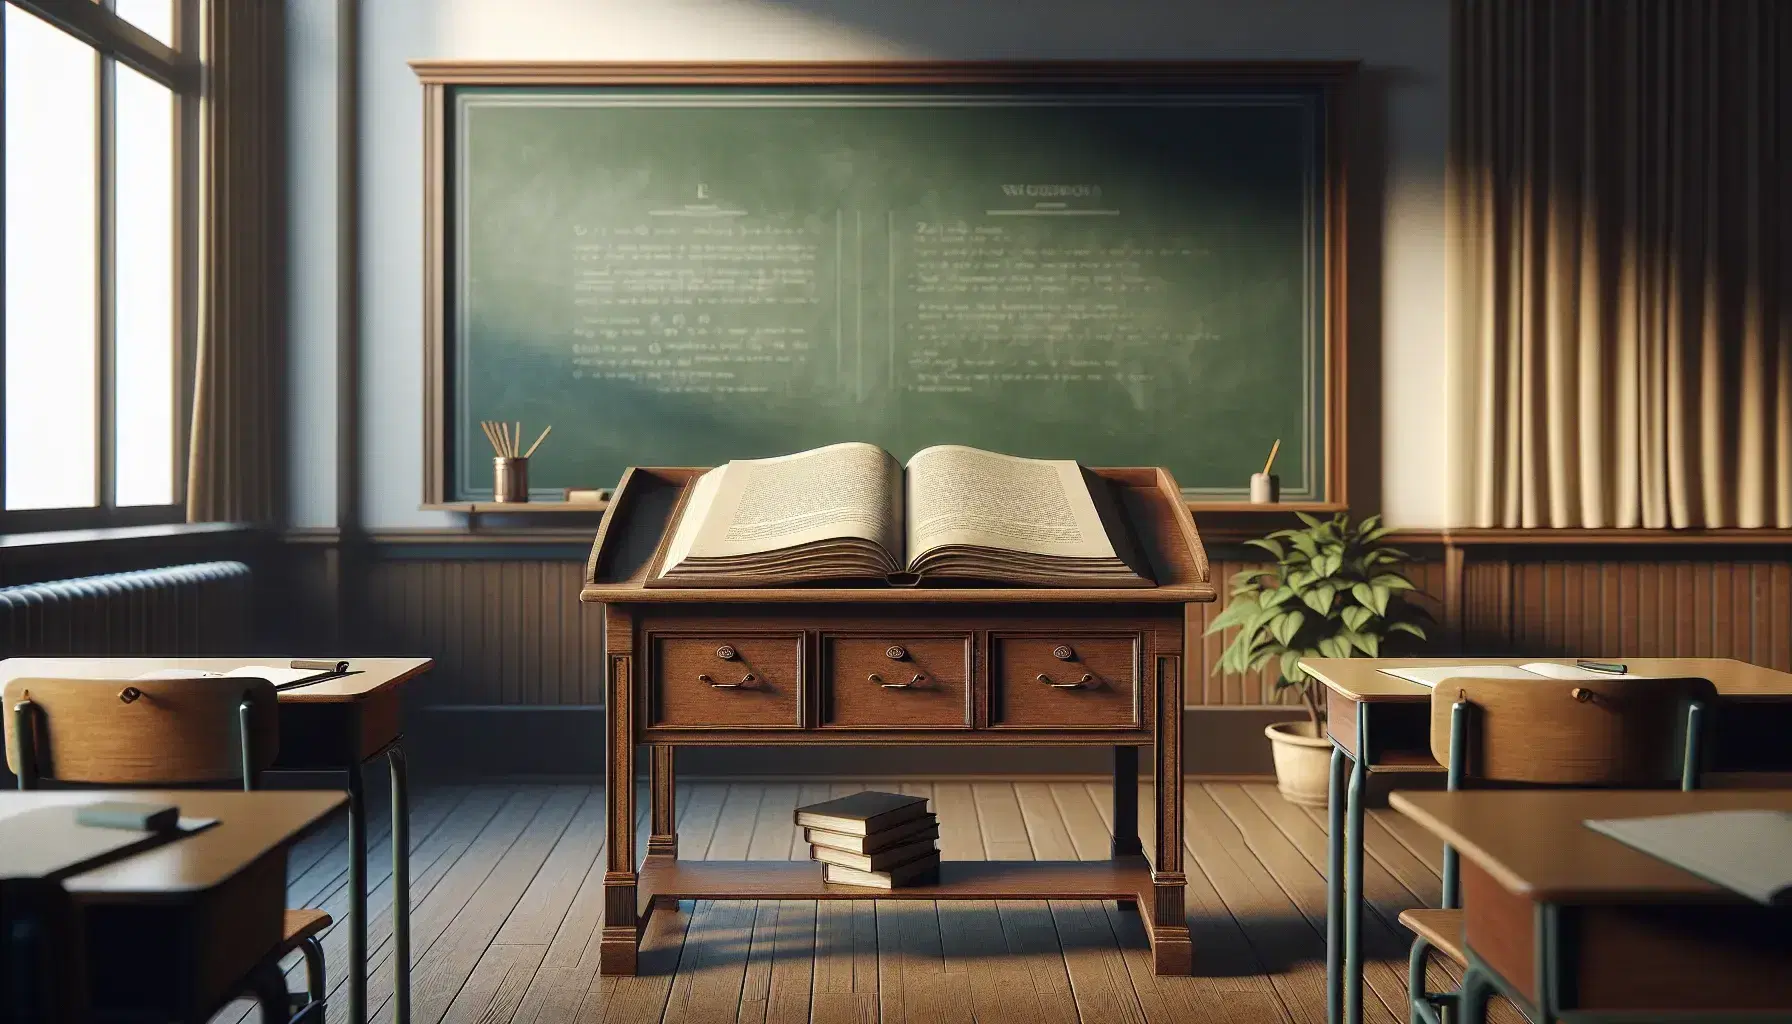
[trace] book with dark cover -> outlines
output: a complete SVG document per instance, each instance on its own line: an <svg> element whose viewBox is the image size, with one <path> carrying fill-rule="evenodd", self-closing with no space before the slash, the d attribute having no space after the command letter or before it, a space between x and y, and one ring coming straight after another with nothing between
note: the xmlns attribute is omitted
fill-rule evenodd
<svg viewBox="0 0 1792 1024"><path fill-rule="evenodd" d="M938 852L933 851L917 859L884 871L863 871L835 864L823 864L826 882L885 889L892 889L913 884L929 884L937 882L940 860Z"/></svg>
<svg viewBox="0 0 1792 1024"><path fill-rule="evenodd" d="M856 836L869 836L927 813L926 798L866 790L851 795L798 808L795 814L795 823L800 826Z"/></svg>
<svg viewBox="0 0 1792 1024"><path fill-rule="evenodd" d="M937 837L937 817L930 812L875 833L863 836L840 833L817 828L805 828L805 841L813 846L826 847L856 854L871 854L927 836Z"/></svg>
<svg viewBox="0 0 1792 1024"><path fill-rule="evenodd" d="M934 850L934 835L930 833L924 838L872 854L857 854L821 846L811 846L811 858L824 863L870 872L885 871L912 861Z"/></svg>

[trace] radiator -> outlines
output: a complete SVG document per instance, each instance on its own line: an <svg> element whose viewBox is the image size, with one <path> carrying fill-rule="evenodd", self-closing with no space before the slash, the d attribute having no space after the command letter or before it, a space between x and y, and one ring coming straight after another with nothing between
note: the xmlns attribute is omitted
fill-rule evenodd
<svg viewBox="0 0 1792 1024"><path fill-rule="evenodd" d="M238 561L216 561L0 588L0 656L117 655L152 656L238 654L251 647L252 598L249 566Z"/></svg>

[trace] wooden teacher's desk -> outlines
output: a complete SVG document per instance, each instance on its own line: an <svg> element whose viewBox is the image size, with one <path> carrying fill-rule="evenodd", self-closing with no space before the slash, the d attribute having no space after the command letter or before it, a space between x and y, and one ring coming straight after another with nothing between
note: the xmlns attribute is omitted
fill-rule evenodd
<svg viewBox="0 0 1792 1024"><path fill-rule="evenodd" d="M242 993L237 987L284 935L286 856L291 845L346 801L336 792L130 791L88 790L0 792L0 819L41 808L111 800L144 801L176 805L186 817L217 819L217 825L62 880L82 920L86 986L95 1019L202 1020ZM9 874L7 850L0 848L0 878Z"/></svg>
<svg viewBox="0 0 1792 1024"><path fill-rule="evenodd" d="M410 991L409 900L398 896L409 891L408 786L403 752L400 691L403 685L434 666L428 658L354 658L349 674L278 692L280 742L274 771L345 773L349 810L349 962L347 1019L353 1024L366 1021L367 952L366 817L363 774L365 763L383 757L389 763L392 822L394 1004L397 1024L408 1024ZM290 657L253 658L142 658L138 657L10 658L0 662L0 684L18 677L127 678L152 671L174 669L223 672L247 666L288 664Z"/></svg>
<svg viewBox="0 0 1792 1024"><path fill-rule="evenodd" d="M604 605L606 645L608 856L600 969L607 974L634 974L640 936L657 899L1115 899L1141 907L1158 974L1191 970L1190 940L1184 911L1181 728L1186 605L1214 598L1204 552L1174 480L1157 469L1095 470L1115 485L1132 530L1160 585L1151 589L1085 589L930 587L648 588L644 585L685 489L702 470L633 468L625 475L596 538L581 600ZM1102 744L1115 748L1113 860L1095 862L943 863L938 884L879 890L824 883L819 863L678 861L673 751L680 745L855 744L955 744ZM644 865L633 859L635 745L650 750L651 830ZM1147 863L1137 829L1137 749L1153 748L1155 847Z"/></svg>
<svg viewBox="0 0 1792 1024"><path fill-rule="evenodd" d="M1723 1020L1792 1019L1792 909L1767 908L1583 826L1585 820L1750 809L1792 811L1792 791L1550 791L1394 792L1390 804L1457 850L1462 859L1461 889L1465 952L1471 969L1463 984L1467 1024L1481 1021L1482 980L1519 1005L1531 1020Z"/></svg>
<svg viewBox="0 0 1792 1024"><path fill-rule="evenodd" d="M1330 784L1327 883L1328 1022L1360 1024L1362 1017L1361 918L1364 797L1368 772L1445 772L1429 751L1431 688L1383 673L1387 668L1511 665L1540 662L1574 665L1574 658L1488 658L1466 655L1447 658L1369 659L1303 659L1300 668L1327 687L1328 733L1334 745ZM1633 675L1706 678L1721 695L1707 736L1705 773L1792 771L1792 750L1783 739L1792 725L1792 675L1727 658L1631 658L1595 654L1594 660L1623 663Z"/></svg>

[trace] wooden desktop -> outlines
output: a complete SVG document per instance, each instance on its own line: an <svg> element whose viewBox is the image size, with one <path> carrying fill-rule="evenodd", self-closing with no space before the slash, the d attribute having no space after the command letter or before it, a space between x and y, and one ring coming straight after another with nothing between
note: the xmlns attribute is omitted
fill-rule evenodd
<svg viewBox="0 0 1792 1024"><path fill-rule="evenodd" d="M1114 485L1132 532L1160 584L1151 590L970 587L647 588L644 584L686 488L703 470L634 468L625 475L595 540L580 600L604 605L606 646L608 856L600 969L604 974L634 974L640 938L657 899L1112 899L1140 907L1159 974L1189 973L1193 960L1185 916L1180 735L1187 605L1214 599L1204 551L1175 481L1159 468L1094 470ZM1091 862L944 862L937 884L884 891L824 883L818 863L678 861L673 752L681 745L958 744L1109 745L1115 749L1113 860ZM1153 748L1155 845L1148 862L1137 835L1137 750ZM649 746L651 825L645 864L635 863L635 745Z"/></svg>

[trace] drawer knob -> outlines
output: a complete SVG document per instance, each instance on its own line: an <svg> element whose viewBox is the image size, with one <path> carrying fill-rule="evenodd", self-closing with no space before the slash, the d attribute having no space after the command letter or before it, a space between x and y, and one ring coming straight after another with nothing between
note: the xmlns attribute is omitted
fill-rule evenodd
<svg viewBox="0 0 1792 1024"><path fill-rule="evenodd" d="M737 650L732 645L722 645L716 649L716 655L720 660L729 661L735 660L738 656Z"/></svg>
<svg viewBox="0 0 1792 1024"><path fill-rule="evenodd" d="M926 682L926 676L922 673L916 673L906 682L889 682L877 673L871 673L867 680L884 688L909 688L918 686Z"/></svg>
<svg viewBox="0 0 1792 1024"><path fill-rule="evenodd" d="M1068 661L1073 659L1075 655L1074 649L1066 645L1059 645L1053 648L1052 654L1055 658L1062 661Z"/></svg>
<svg viewBox="0 0 1792 1024"><path fill-rule="evenodd" d="M756 681L756 676L750 672L737 682L721 682L716 680L708 674L699 674L698 680L716 688L741 688Z"/></svg>
<svg viewBox="0 0 1792 1024"><path fill-rule="evenodd" d="M886 657L892 660L902 660L907 657L907 653L904 647L900 645L891 645L886 648L885 653Z"/></svg>
<svg viewBox="0 0 1792 1024"><path fill-rule="evenodd" d="M1037 680L1054 688L1065 689L1075 689L1082 688L1094 682L1094 677L1088 673L1084 673L1076 682L1055 682L1047 675L1041 673L1036 676Z"/></svg>

